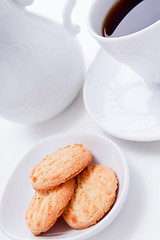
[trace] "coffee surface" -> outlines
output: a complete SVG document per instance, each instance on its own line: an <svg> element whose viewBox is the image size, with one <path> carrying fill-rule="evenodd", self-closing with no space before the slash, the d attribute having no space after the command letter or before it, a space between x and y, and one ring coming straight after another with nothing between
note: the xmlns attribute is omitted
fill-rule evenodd
<svg viewBox="0 0 160 240"><path fill-rule="evenodd" d="M111 36L120 23L129 12L141 2L145 0L117 0L108 13L105 18L102 27L102 34L104 37ZM135 20L136 22L136 19Z"/></svg>

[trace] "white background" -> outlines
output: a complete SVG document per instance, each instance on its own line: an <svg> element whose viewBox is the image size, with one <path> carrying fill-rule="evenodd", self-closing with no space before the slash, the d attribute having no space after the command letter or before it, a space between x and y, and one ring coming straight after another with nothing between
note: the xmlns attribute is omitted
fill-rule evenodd
<svg viewBox="0 0 160 240"><path fill-rule="evenodd" d="M114 141L120 146L126 157L130 171L130 183L129 194L125 206L116 219L105 231L92 238L94 240L98 239L105 240L105 239L114 240L120 239L127 240L148 240L152 239L156 240L160 240L160 222L159 218L160 212L160 142L146 143L139 143L120 140L109 136ZM82 94L82 90L81 92L72 105L65 110L62 114L51 120L44 123L32 126L17 125L4 120L0 118L0 198L11 173L17 164L30 147L39 140L50 135L61 133L86 133L97 134L106 136L92 120L87 113L84 107ZM73 14L73 22L80 25L82 30L78 37L83 48L86 60L86 71L93 60L99 47L95 41L89 34L87 30L87 16L93 0L79 0ZM59 21L62 21L62 14L63 8L67 0L36 0L34 4L29 8L32 10L40 13L46 16ZM8 240L7 239L0 231L0 240Z"/></svg>

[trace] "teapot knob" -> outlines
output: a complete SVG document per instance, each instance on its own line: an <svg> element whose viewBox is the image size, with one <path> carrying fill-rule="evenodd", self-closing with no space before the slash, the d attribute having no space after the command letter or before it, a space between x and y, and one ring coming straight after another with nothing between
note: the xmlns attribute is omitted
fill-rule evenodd
<svg viewBox="0 0 160 240"><path fill-rule="evenodd" d="M34 0L16 0L16 2L22 6L28 6L33 4Z"/></svg>
<svg viewBox="0 0 160 240"><path fill-rule="evenodd" d="M80 27L76 25L73 25L71 19L72 12L76 4L77 0L67 0L67 3L64 10L63 15L63 21L64 25L70 32L71 33L74 35L78 34L80 31Z"/></svg>

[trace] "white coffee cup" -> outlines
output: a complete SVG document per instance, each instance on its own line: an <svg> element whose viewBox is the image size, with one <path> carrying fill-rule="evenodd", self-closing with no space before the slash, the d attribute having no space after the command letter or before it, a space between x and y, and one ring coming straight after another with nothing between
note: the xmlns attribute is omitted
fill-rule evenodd
<svg viewBox="0 0 160 240"><path fill-rule="evenodd" d="M145 80L148 82L160 83L160 17L160 0L144 0L137 6L124 18L122 23L118 26L114 33L111 37L102 37L102 27L105 17L111 8L117 0L95 0L93 4L89 14L88 25L89 31L91 34L106 51L111 54L114 58L130 67Z"/></svg>

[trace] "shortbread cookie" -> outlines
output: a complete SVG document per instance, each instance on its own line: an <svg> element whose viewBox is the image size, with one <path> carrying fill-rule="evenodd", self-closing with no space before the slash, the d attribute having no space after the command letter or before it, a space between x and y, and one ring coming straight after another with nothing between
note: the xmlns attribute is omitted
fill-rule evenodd
<svg viewBox="0 0 160 240"><path fill-rule="evenodd" d="M78 144L73 145L75 146L69 146L60 149L54 153L45 157L33 170L30 176L32 187L36 190L46 190L51 189L68 180L74 177L86 167L92 159L92 153L86 148L82 145Z"/></svg>
<svg viewBox="0 0 160 240"><path fill-rule="evenodd" d="M71 200L63 213L63 217L69 226L75 229L84 229L89 227L97 223L109 210L115 201L117 193L118 185L118 180L114 171L107 167L99 166L100 165L95 165L91 167L87 167L76 177L76 185L74 193Z"/></svg>
<svg viewBox="0 0 160 240"><path fill-rule="evenodd" d="M73 194L75 185L75 179L72 179L64 183L57 187L52 190L42 191L36 191L30 203L26 212L25 218L27 227L31 230L32 233L36 236L43 232L45 232L51 228L55 223L57 219L62 213L67 205Z"/></svg>

